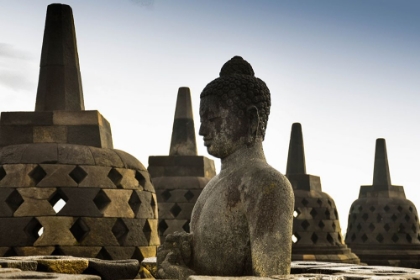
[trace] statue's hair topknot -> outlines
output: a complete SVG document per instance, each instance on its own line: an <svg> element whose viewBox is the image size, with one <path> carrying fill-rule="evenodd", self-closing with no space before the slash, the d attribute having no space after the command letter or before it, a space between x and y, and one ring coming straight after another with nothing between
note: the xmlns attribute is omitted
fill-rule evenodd
<svg viewBox="0 0 420 280"><path fill-rule="evenodd" d="M200 96L201 98L212 95L217 96L221 104L228 107L239 116L245 116L247 108L250 106L254 106L258 109L260 125L259 130L259 136L264 138L271 105L270 91L264 82L254 76L254 72L252 66L240 56L236 56L224 64L220 72L220 77L212 81L205 87Z"/></svg>

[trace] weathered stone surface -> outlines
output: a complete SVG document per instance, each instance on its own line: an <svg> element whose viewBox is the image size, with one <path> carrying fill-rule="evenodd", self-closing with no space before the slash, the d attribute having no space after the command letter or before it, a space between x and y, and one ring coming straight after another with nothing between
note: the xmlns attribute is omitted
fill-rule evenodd
<svg viewBox="0 0 420 280"><path fill-rule="evenodd" d="M292 127L287 165L287 171L286 175L293 186L295 201L293 228L292 260L304 260L356 263L360 262L356 255L351 252L343 242L337 209L333 199L327 194L322 191L320 177L306 174L305 156L302 129L300 123L294 123Z"/></svg>
<svg viewBox="0 0 420 280"><path fill-rule="evenodd" d="M22 156L21 163L56 163L58 159L57 154L57 144L53 143L37 143L39 144L32 145L28 145L26 149L24 154Z"/></svg>
<svg viewBox="0 0 420 280"><path fill-rule="evenodd" d="M192 105L191 98L190 89L186 87L181 87L178 91L177 102L173 126L170 149L169 155L189 155L196 156L197 152L194 123L192 109Z"/></svg>
<svg viewBox="0 0 420 280"><path fill-rule="evenodd" d="M30 246L26 246L28 247L14 247L14 250L18 256L25 256L44 255L51 255L55 250L55 246L40 246L36 247ZM24 259L26 260L28 260L29 259ZM24 260L23 259L19 259L22 260Z"/></svg>
<svg viewBox="0 0 420 280"><path fill-rule="evenodd" d="M127 217L134 218L134 213L129 204L129 200L132 194L133 190L124 190L116 189L118 190L108 189L103 189L103 191L107 196L110 200L109 204L103 211L104 217Z"/></svg>
<svg viewBox="0 0 420 280"><path fill-rule="evenodd" d="M89 148L90 147L79 145L65 144L61 144L59 145L58 146L58 162L61 164L74 164L91 165L95 165L95 161L93 157Z"/></svg>
<svg viewBox="0 0 420 280"><path fill-rule="evenodd" d="M155 194L145 191L134 190L131 197L129 203L134 213L136 218L144 218L148 219L149 218L156 219L158 215L157 214L156 207L155 207L157 204Z"/></svg>
<svg viewBox="0 0 420 280"><path fill-rule="evenodd" d="M37 219L43 227L44 232L34 244L34 246L62 245L75 245L77 241L70 230L70 229L74 223L75 218L71 217L38 217Z"/></svg>
<svg viewBox="0 0 420 280"><path fill-rule="evenodd" d="M33 260L37 262L39 271L45 271L58 273L75 274L81 274L88 266L88 259L84 258L78 258L70 256L29 256L25 257L11 257L11 259L18 260Z"/></svg>
<svg viewBox="0 0 420 280"><path fill-rule="evenodd" d="M48 6L41 58L39 79L35 111L53 111L57 110L76 111L84 110L84 105L81 78L78 58L75 29L73 21L73 17L71 7L66 5L57 4Z"/></svg>
<svg viewBox="0 0 420 280"><path fill-rule="evenodd" d="M20 269L26 271L36 271L37 269L37 262L33 260L15 260L8 258L0 258L0 266L3 268L15 268Z"/></svg>
<svg viewBox="0 0 420 280"><path fill-rule="evenodd" d="M59 188L58 195L64 198L66 202L63 208L59 212L60 215L65 216L69 216L78 217L82 216L99 217L103 216L101 212L98 209L94 202L95 197L96 197L100 190L100 188L85 188L81 189L77 188Z"/></svg>
<svg viewBox="0 0 420 280"><path fill-rule="evenodd" d="M291 243L294 198L291 186L286 177L269 165L266 161L262 146L271 103L269 90L263 81L254 77L252 66L240 57L234 57L222 67L220 77L208 84L201 94L200 111L201 126L199 131L209 154L222 159L221 172L209 181L195 204L190 223L191 234L183 233L169 234L157 253L159 277L185 279L191 274L208 275L249 276L254 275L266 276L275 275L287 275L290 271ZM193 163L183 155L178 165L185 166ZM157 175L175 176L166 173ZM162 159L161 165L166 164Z"/></svg>
<svg viewBox="0 0 420 280"><path fill-rule="evenodd" d="M119 244L115 236L112 231L112 227L113 228L117 219L115 218L96 218L84 217L80 218L81 222L88 230L79 240L80 245L89 246L102 246L109 245L118 246Z"/></svg>
<svg viewBox="0 0 420 280"><path fill-rule="evenodd" d="M12 218L0 218L0 224L2 225L0 228L0 246L8 247L21 246L32 246L34 242L38 237L36 233L40 227L38 229L39 222L35 218L31 217L14 217Z"/></svg>
<svg viewBox="0 0 420 280"><path fill-rule="evenodd" d="M0 163L3 164L17 164L21 163L22 156L26 149L28 145L27 144L23 144L21 145L14 145L3 147L1 148L0 153Z"/></svg>
<svg viewBox="0 0 420 280"><path fill-rule="evenodd" d="M385 139L376 139L376 145L373 184L370 186L361 186L359 198L353 202L350 211L346 238L346 242L351 249L360 257L361 261L371 265L387 265L418 268L420 265L420 231L418 219L418 214L415 205L410 201L405 198L404 190L402 186L396 186L391 184L387 155Z"/></svg>
<svg viewBox="0 0 420 280"><path fill-rule="evenodd" d="M0 279L46 279L79 280L100 280L101 278L102 277L91 275L81 275L67 274L55 273L37 272L24 271L20 272L8 272L0 273Z"/></svg>
<svg viewBox="0 0 420 280"><path fill-rule="evenodd" d="M125 166L122 160L119 156L115 151L116 150L108 149L104 149L93 147L89 147L95 162L97 166L102 166L117 167L121 168Z"/></svg>
<svg viewBox="0 0 420 280"><path fill-rule="evenodd" d="M55 212L52 206L48 201L57 190L54 188L19 188L17 190L23 199L24 201L14 213L15 217L43 216L51 215L55 215Z"/></svg>
<svg viewBox="0 0 420 280"><path fill-rule="evenodd" d="M33 142L36 143L47 143L45 142L54 143L67 143L68 141L67 137L68 131L67 127L65 126L34 126L33 135Z"/></svg>
<svg viewBox="0 0 420 280"><path fill-rule="evenodd" d="M137 275L139 271L140 267L139 261L131 259L125 260L116 260L112 261L102 260L93 258L89 260L89 266L85 273L99 275L103 280L126 279L134 279ZM96 272L92 273L90 271Z"/></svg>
<svg viewBox="0 0 420 280"><path fill-rule="evenodd" d="M82 257L93 258L97 256L102 247L98 246L58 246L59 250L65 255L69 256Z"/></svg>
<svg viewBox="0 0 420 280"><path fill-rule="evenodd" d="M21 144L32 143L33 141L33 126L25 125L0 125L0 146L4 146L14 144Z"/></svg>
<svg viewBox="0 0 420 280"><path fill-rule="evenodd" d="M49 126L53 125L53 112L2 112L0 122L1 125L30 125Z"/></svg>
<svg viewBox="0 0 420 280"><path fill-rule="evenodd" d="M0 256L25 255L49 255L74 254L78 256L97 257L109 259L135 256L143 260L143 255L138 248L153 247L155 251L159 242L157 232L157 202L148 172L138 160L125 152L112 150L112 136L110 124L98 111L84 111L82 91L71 8L66 5L54 4L49 6L47 15L36 108L36 112L26 112L4 113L0 119ZM128 240L131 245L120 245L128 243L124 240ZM128 219L125 223L121 218ZM136 228L139 223L142 227Z"/></svg>

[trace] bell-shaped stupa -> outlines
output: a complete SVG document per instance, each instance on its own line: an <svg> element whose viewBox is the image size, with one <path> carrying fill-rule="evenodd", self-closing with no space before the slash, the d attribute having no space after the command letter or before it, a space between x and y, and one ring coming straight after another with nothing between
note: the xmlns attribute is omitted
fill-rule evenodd
<svg viewBox="0 0 420 280"><path fill-rule="evenodd" d="M153 183L156 190L159 212L159 222L158 226L159 234L162 240L168 234L177 231L185 231L189 232L189 226L191 213L196 201L202 190L207 183L215 174L215 168L213 160L203 156L198 156L196 142L193 116L190 90L186 87L180 87L178 92L169 156L150 156L148 170L153 180Z"/></svg>
<svg viewBox="0 0 420 280"><path fill-rule="evenodd" d="M48 6L41 58L39 81L36 101L35 112L3 112L0 116L0 256L49 255L68 255L106 259L141 259L155 255L159 241L157 229L157 204L154 190L145 167L134 157L122 151L113 149L110 123L97 111L85 111L72 10L68 5L54 4Z"/></svg>
<svg viewBox="0 0 420 280"><path fill-rule="evenodd" d="M294 123L292 127L288 158L286 175L293 187L295 198L295 207L293 223L293 228L292 261L321 261L351 263L360 263L358 257L344 244L341 231L337 210L333 199L327 194L322 191L320 177L312 175L306 174L306 169L302 129L300 123Z"/></svg>
<svg viewBox="0 0 420 280"><path fill-rule="evenodd" d="M369 186L361 186L358 200L354 201L351 207L348 218L348 225L346 237L346 242L351 249L360 257L361 261L370 265L387 265L418 268L420 265L420 235L418 214L416 208L412 202L406 199L403 187L391 184L385 139L376 139L376 146L373 180L373 184Z"/></svg>

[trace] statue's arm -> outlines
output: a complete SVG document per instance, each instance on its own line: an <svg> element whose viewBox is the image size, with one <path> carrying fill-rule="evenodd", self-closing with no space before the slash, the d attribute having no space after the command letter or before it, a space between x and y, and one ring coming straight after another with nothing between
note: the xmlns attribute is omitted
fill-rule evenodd
<svg viewBox="0 0 420 280"><path fill-rule="evenodd" d="M253 275L258 276L286 275L290 273L291 249L292 240L291 242L293 217L294 199L292 188L288 180L282 175L274 170L274 172L268 172L251 180L247 185L243 194L243 203L247 217L249 228L251 247Z"/></svg>

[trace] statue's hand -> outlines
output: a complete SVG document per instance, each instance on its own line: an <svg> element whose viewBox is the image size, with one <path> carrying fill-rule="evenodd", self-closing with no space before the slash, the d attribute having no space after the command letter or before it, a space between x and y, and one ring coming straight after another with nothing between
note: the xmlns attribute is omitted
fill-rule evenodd
<svg viewBox="0 0 420 280"><path fill-rule="evenodd" d="M190 263L192 255L191 243L192 239L192 234L184 232L175 232L172 234L168 234L163 244L158 248L157 255L158 274L159 278L174 279L187 279L189 275L195 274L195 272L188 267L189 262Z"/></svg>

